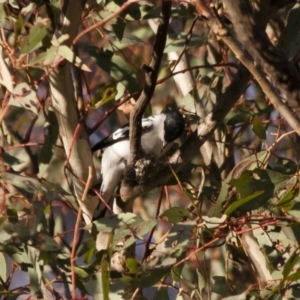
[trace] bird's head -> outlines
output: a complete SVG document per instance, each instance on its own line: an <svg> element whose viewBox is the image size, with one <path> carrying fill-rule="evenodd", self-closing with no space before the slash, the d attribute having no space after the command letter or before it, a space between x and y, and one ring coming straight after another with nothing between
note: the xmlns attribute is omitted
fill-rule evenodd
<svg viewBox="0 0 300 300"><path fill-rule="evenodd" d="M164 112L165 116L164 125L164 146L173 141L179 137L180 137L184 130L185 126L185 121L181 113L177 110L170 110Z"/></svg>

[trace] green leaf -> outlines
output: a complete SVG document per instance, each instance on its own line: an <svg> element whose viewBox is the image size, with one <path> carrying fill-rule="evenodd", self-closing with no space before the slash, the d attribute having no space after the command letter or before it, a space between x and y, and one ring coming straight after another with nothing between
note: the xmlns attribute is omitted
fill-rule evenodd
<svg viewBox="0 0 300 300"><path fill-rule="evenodd" d="M21 250L14 245L7 244L9 245L0 244L0 252L6 253L7 255L11 256L15 254L20 253Z"/></svg>
<svg viewBox="0 0 300 300"><path fill-rule="evenodd" d="M165 249L168 249L172 254L172 258L179 257L180 257L182 253L185 249L187 245L190 241L191 236L196 227L196 222L194 221L188 221L184 222L180 222L176 224L173 225L167 237L163 242L158 244L156 248L157 251L165 252ZM167 260L162 264L170 264L171 262Z"/></svg>
<svg viewBox="0 0 300 300"><path fill-rule="evenodd" d="M4 161L4 163L9 165L11 166L19 164L24 161L19 160L17 157L16 157L9 154L5 152L3 153L2 154Z"/></svg>
<svg viewBox="0 0 300 300"><path fill-rule="evenodd" d="M137 239L143 240L143 236L152 230L153 227L157 225L157 220L152 220L144 221L140 218L136 218L133 222L124 222L120 227L115 230L115 234L114 238L113 249L117 250L121 248L118 245L120 240L124 240L123 249L124 249L129 247L135 243Z"/></svg>
<svg viewBox="0 0 300 300"><path fill-rule="evenodd" d="M83 255L84 257L84 261L87 265L92 259L95 251L95 241L93 237L91 235L85 242L81 244L77 251L76 255L79 257Z"/></svg>
<svg viewBox="0 0 300 300"><path fill-rule="evenodd" d="M5 24L6 12L5 14L4 4L2 3L0 3L0 28L3 28Z"/></svg>
<svg viewBox="0 0 300 300"><path fill-rule="evenodd" d="M251 113L247 107L243 107L244 106L240 107L237 107L239 108L235 110L231 110L226 116L224 120L225 124L232 125L234 125L238 123L248 122L251 116Z"/></svg>
<svg viewBox="0 0 300 300"><path fill-rule="evenodd" d="M18 222L18 214L16 210L15 209L7 208L6 212L7 214L8 220L10 223L17 224Z"/></svg>
<svg viewBox="0 0 300 300"><path fill-rule="evenodd" d="M115 20L117 21L113 24L112 25L113 30L116 35L116 36L119 40L123 40L122 39L124 33L125 27L125 23L122 18L119 17Z"/></svg>
<svg viewBox="0 0 300 300"><path fill-rule="evenodd" d="M287 54L289 60L291 60L298 52L300 48L300 21L299 23L300 6L298 2L290 11L287 19L287 23L279 39L279 45Z"/></svg>
<svg viewBox="0 0 300 300"><path fill-rule="evenodd" d="M164 213L160 215L160 218L168 221L172 223L177 223L181 221L183 221L183 219L188 217L189 215L189 211L184 208L178 207L172 207L164 212Z"/></svg>
<svg viewBox="0 0 300 300"><path fill-rule="evenodd" d="M276 205L279 208L285 208L285 210L289 211L293 206L295 197L299 194L298 183L295 184L297 185L295 185L289 189Z"/></svg>
<svg viewBox="0 0 300 300"><path fill-rule="evenodd" d="M15 32L14 41L17 41L19 37L24 26L24 19L22 14L20 13L19 12L17 19L15 23L15 29L14 34Z"/></svg>
<svg viewBox="0 0 300 300"><path fill-rule="evenodd" d="M102 259L101 266L101 281L103 297L102 299L105 300L109 300L109 290L110 284L109 279L110 281L109 274L109 259L107 255L104 255Z"/></svg>
<svg viewBox="0 0 300 300"><path fill-rule="evenodd" d="M265 141L266 139L266 130L262 123L261 119L257 116L256 115L252 121L252 129L253 131L260 140Z"/></svg>
<svg viewBox="0 0 300 300"><path fill-rule="evenodd" d="M48 182L43 180L39 180L37 177L28 175L24 176L19 175L13 172L5 171L5 178L6 182L14 186L17 190L19 192L27 198L31 198L37 195L35 194L39 192L39 197L48 202L52 202L54 200L60 200L64 202L68 200L68 201L73 200L73 197L67 197L70 195L66 191L62 189L60 185ZM4 176L0 169L0 178L4 178ZM76 206L76 201L71 204Z"/></svg>
<svg viewBox="0 0 300 300"><path fill-rule="evenodd" d="M76 265L75 270L76 275L83 279L88 278L90 274L83 268L77 266Z"/></svg>
<svg viewBox="0 0 300 300"><path fill-rule="evenodd" d="M117 94L117 84L115 83L113 83L100 88L97 93L95 97L92 100L91 107L92 109L96 109L111 101L115 100L115 98Z"/></svg>
<svg viewBox="0 0 300 300"><path fill-rule="evenodd" d="M258 191L250 195L245 197L234 202L225 210L224 214L229 215L236 211L239 207L258 197L259 196L260 196L265 192L263 191Z"/></svg>
<svg viewBox="0 0 300 300"><path fill-rule="evenodd" d="M243 200L244 204L239 203L239 209L240 213L248 212L263 206L265 207L272 203L268 202L280 188L286 184L290 177L270 170L258 169L252 170L245 170L238 179L232 179L229 184L235 187L241 198L245 198ZM255 193L262 192L260 191L265 191L259 195ZM249 201L254 194L256 196Z"/></svg>
<svg viewBox="0 0 300 300"><path fill-rule="evenodd" d="M230 191L231 187L230 182L233 179L239 178L244 170L252 170L258 167L265 166L266 166L266 162L270 156L270 152L268 151L263 151L259 153L251 156L238 163L232 170L227 177L223 183L221 190L219 194L213 214L213 216L217 217L221 217L223 214L223 204L229 200ZM255 190L252 191L255 192Z"/></svg>
<svg viewBox="0 0 300 300"><path fill-rule="evenodd" d="M136 274L137 272L138 263L137 263L136 259L132 258L127 258L126 261L126 269L129 274Z"/></svg>
<svg viewBox="0 0 300 300"><path fill-rule="evenodd" d="M95 227L96 225L97 231L105 231L110 232L114 230L118 225L121 222L128 224L135 222L137 216L135 214L131 213L121 213L116 216L116 218L113 218L107 217L99 219L90 224L86 226L85 227L86 230L91 230L93 226L94 223Z"/></svg>
<svg viewBox="0 0 300 300"><path fill-rule="evenodd" d="M29 61L29 66L34 67L43 68L52 64L56 55L57 55L58 48L57 47L52 45L50 48L48 48L46 52L43 52L39 54L35 57Z"/></svg>
<svg viewBox="0 0 300 300"><path fill-rule="evenodd" d="M51 25L51 23L49 19L43 19L38 22L30 29L29 33L21 43L20 50L21 48L21 54L27 54L31 52L41 45L41 43L43 39L47 34L47 32Z"/></svg>
<svg viewBox="0 0 300 300"><path fill-rule="evenodd" d="M5 256L4 254L0 252L0 267L1 265L0 272L0 277L2 282L6 282L8 274L7 266Z"/></svg>
<svg viewBox="0 0 300 300"><path fill-rule="evenodd" d="M226 277L220 276L213 276L214 283L212 287L212 292L213 292L219 295L222 295L222 298L228 296L232 295L231 287L225 278Z"/></svg>
<svg viewBox="0 0 300 300"><path fill-rule="evenodd" d="M113 218L102 218L98 220L93 223L96 227L97 231L110 232L114 232L113 243L113 249L120 250L119 242L123 240L123 247L124 249L132 245L138 239L143 240L143 236L149 232L153 227L157 225L158 220L152 220L144 221L139 217L132 213L122 213ZM86 230L90 230L93 226L91 224L85 227Z"/></svg>
<svg viewBox="0 0 300 300"><path fill-rule="evenodd" d="M142 288L150 287L160 282L161 279L165 276L169 275L171 268L169 267L161 267L159 268L145 271L140 274L139 273L139 278L136 279L133 284L137 287Z"/></svg>
<svg viewBox="0 0 300 300"><path fill-rule="evenodd" d="M109 37L111 41L111 43L107 45L106 45L105 49L114 52L115 49L122 49L126 48L131 45L140 46L144 46L146 45L143 39L140 38L133 34L129 33L123 33L122 38L122 40L119 40L118 37L115 32L110 31L108 30L104 30L105 35Z"/></svg>
<svg viewBox="0 0 300 300"><path fill-rule="evenodd" d="M71 63L72 63L77 67L85 71L90 72L91 72L91 69L85 64L82 61L79 57L75 55L73 51L68 47L65 45L61 45L59 46L58 47L58 51L57 49L58 54L65 58L67 60Z"/></svg>
<svg viewBox="0 0 300 300"><path fill-rule="evenodd" d="M286 277L286 280L291 281L296 281L300 279L300 270L297 270L297 271L291 274Z"/></svg>
<svg viewBox="0 0 300 300"><path fill-rule="evenodd" d="M300 253L299 248L295 250L289 258L285 265L284 266L284 270L283 268L282 274L284 279L287 279L290 273L299 261L300 260L299 253Z"/></svg>
<svg viewBox="0 0 300 300"><path fill-rule="evenodd" d="M179 264L181 265L173 266L171 270L172 279L177 282L179 282L181 278L182 268L183 270L184 264Z"/></svg>
<svg viewBox="0 0 300 300"><path fill-rule="evenodd" d="M30 283L30 288L31 294L35 294L39 291L40 287L40 283L36 270L33 268L28 268L27 272L28 272Z"/></svg>
<svg viewBox="0 0 300 300"><path fill-rule="evenodd" d="M34 245L43 251L50 252L55 251L53 252L61 251L62 249L60 245L50 236L46 234L45 233L42 237L38 232L38 244L36 245Z"/></svg>
<svg viewBox="0 0 300 300"><path fill-rule="evenodd" d="M117 82L121 82L127 89L129 92L133 92L139 89L138 81L135 75L135 71L132 67L132 65L127 62L120 56L111 51L107 50L103 52L99 51L99 48L91 46L88 49L90 54L96 61L97 65L113 77Z"/></svg>

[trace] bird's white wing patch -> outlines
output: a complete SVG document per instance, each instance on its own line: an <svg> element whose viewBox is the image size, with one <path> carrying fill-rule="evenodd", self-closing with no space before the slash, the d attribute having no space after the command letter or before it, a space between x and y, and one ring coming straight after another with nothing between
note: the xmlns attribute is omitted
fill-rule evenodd
<svg viewBox="0 0 300 300"><path fill-rule="evenodd" d="M129 136L129 127L122 127L124 128L120 128L113 133L112 136L113 140L117 140L123 138L128 138Z"/></svg>
<svg viewBox="0 0 300 300"><path fill-rule="evenodd" d="M142 121L142 127L143 131L147 131L153 127L153 120L152 122L151 118L143 118Z"/></svg>

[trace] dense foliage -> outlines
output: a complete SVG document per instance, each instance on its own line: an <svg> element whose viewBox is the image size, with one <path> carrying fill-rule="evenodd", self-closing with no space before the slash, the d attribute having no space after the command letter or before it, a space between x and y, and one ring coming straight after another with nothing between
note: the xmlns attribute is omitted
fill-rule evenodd
<svg viewBox="0 0 300 300"><path fill-rule="evenodd" d="M0 0L0 77L1 91L0 136L1 140L0 159L0 299L117 299L300 299L300 211L299 181L300 87L300 2L290 0L150 1L128 0L69 1L45 0ZM135 199L133 210L116 215L109 213L104 217L97 214L99 195L99 168L101 156L93 158L89 147L129 120L131 111L143 105L145 115L155 114L168 107L180 109L186 120L186 132L178 146L173 147L163 161L154 166L156 175L146 181L140 180L132 195ZM115 254L122 253L121 269L116 271L110 264L119 257ZM100 246L104 232L108 238L106 246Z"/></svg>

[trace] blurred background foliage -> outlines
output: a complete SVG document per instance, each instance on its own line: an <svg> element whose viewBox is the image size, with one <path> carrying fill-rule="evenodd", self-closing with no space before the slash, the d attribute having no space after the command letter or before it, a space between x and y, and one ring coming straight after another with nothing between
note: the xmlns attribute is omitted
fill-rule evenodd
<svg viewBox="0 0 300 300"><path fill-rule="evenodd" d="M190 158L190 163L173 179L173 185L158 188L136 199L133 212L99 219L88 225L81 223L79 241L75 242L73 232L78 207L65 168L66 157L59 136L59 125L51 107L51 95L49 89L49 75L58 63L53 61L57 53L74 66L72 75L83 94L86 128L92 145L127 122L131 110L144 84L144 72L141 66L149 63L155 35L153 29L161 9L157 1L137 1L121 11L124 1L87 1L79 32L120 10L110 21L83 36L72 48L63 45L64 35L54 41L53 34L58 25L63 1L27 0L0 1L0 61L1 107L0 120L1 140L0 163L1 200L0 235L0 299L72 299L72 290L76 289L78 299L300 299L299 244L300 205L298 171L300 155L299 138L271 104L253 77L250 81L245 92L208 141L210 153L206 159L200 154ZM206 22L199 18L193 5L175 1L173 5L169 32L155 93L146 114L156 114L166 107L179 108L186 118L187 132L183 142L213 108L238 69L239 62L220 38L216 37ZM268 17L267 33L273 44L284 52L289 59L299 62L300 36L299 1L292 1ZM109 272L108 261L112 253L119 250L117 242L121 236L125 241L123 249L136 245L136 255L126 260L124 273ZM183 56L186 60L186 70L181 75L189 75L192 80L185 84L189 90L184 92L175 79L174 69ZM270 275L266 283L245 245L245 238L251 238L256 246L258 265L264 265ZM95 251L96 234L102 230L111 231L110 244L107 250ZM221 1L214 1L220 15L225 12ZM178 59L171 59L174 52ZM70 263L75 260L75 269ZM123 103L125 97L130 100Z"/></svg>

